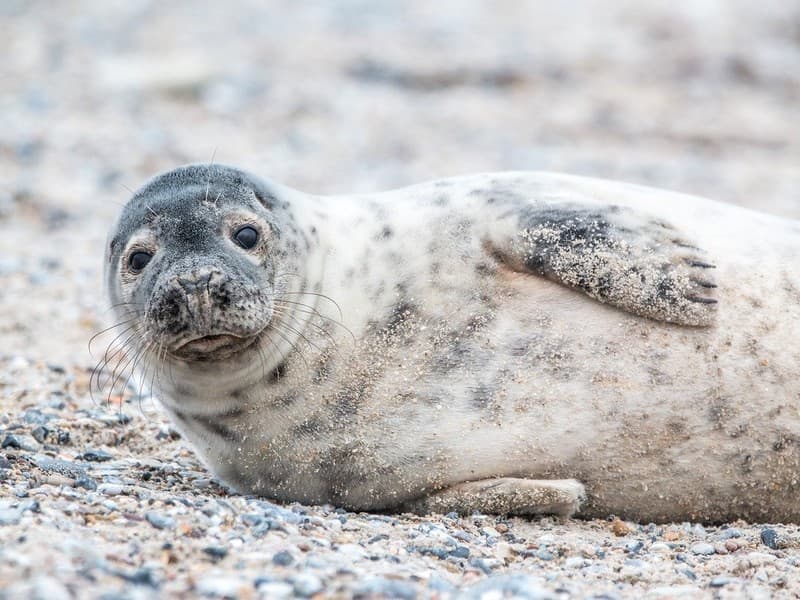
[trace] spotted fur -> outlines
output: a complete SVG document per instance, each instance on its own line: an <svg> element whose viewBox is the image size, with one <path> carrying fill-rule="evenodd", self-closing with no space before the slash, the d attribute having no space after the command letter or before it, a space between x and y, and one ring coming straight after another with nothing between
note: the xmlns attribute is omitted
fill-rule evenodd
<svg viewBox="0 0 800 600"><path fill-rule="evenodd" d="M485 174L440 181L381 194L323 197L304 194L228 167L195 164L156 177L133 196L110 239L107 257L108 294L120 321L133 313L140 327L135 343L155 348L141 355L165 407L213 471L237 489L281 500L334 504L358 510L488 510L517 514L572 513L587 494L581 514L652 520L731 520L800 521L800 345L800 237L796 223L701 199L617 183L540 173ZM250 253L230 243L230 231L240 222L255 222L263 233L261 245ZM186 338L232 334L234 340L218 349L215 339L188 356L171 351ZM125 258L136 244L154 250L154 259L140 275L126 271Z"/></svg>

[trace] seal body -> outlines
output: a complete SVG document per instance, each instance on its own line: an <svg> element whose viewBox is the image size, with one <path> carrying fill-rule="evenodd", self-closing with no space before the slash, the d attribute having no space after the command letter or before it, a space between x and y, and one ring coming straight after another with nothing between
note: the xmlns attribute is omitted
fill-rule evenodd
<svg viewBox="0 0 800 600"><path fill-rule="evenodd" d="M334 504L357 510L479 510L517 514L572 513L585 498L580 515L617 515L642 521L743 519L800 522L800 236L800 224L708 200L619 183L544 173L485 174L438 181L380 194L322 197L301 193L228 167L194 164L154 178L132 197L110 239L107 266L109 296L119 321L134 321L130 345L144 381L151 382L167 411L214 472L236 489L280 500ZM237 244L243 224L258 231L258 243L250 249ZM129 266L137 248L151 258L138 273Z"/></svg>

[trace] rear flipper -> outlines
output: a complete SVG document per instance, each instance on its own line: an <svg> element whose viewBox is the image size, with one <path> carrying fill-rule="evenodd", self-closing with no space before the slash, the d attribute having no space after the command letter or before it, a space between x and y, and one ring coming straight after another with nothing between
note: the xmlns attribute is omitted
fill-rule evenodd
<svg viewBox="0 0 800 600"><path fill-rule="evenodd" d="M583 485L575 479L553 480L536 480L520 478L495 478L463 483L447 488L401 506L404 511L420 514L456 512L463 515L468 515L477 512L490 514L523 516L554 515L566 518L576 513L585 497L585 490Z"/></svg>
<svg viewBox="0 0 800 600"><path fill-rule="evenodd" d="M590 205L566 203L523 204L508 211L497 220L488 224L487 249L497 258L515 270L542 276L585 293L596 300L616 306L634 314L672 323L695 326L708 326L713 322L717 302L711 264L702 251L672 226L638 210L607 204Z"/></svg>

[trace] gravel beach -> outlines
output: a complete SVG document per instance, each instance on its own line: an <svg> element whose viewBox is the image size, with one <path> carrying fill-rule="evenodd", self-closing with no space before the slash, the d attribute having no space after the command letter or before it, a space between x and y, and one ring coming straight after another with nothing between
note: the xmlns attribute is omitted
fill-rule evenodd
<svg viewBox="0 0 800 600"><path fill-rule="evenodd" d="M775 0L675 0L667 4L631 0L546 2L408 1L161 3L145 1L0 2L0 307L0 599L301 598L800 598L800 526L741 522L712 527L695 523L635 524L613 518L595 521L350 513L330 506L277 505L264 499L231 494L214 479L172 428L156 402L132 384L91 391L91 375L112 337L91 337L110 324L102 292L102 248L111 223L133 189L154 173L182 163L213 160L243 167L305 191L324 193L375 191L468 172L523 169L564 171L674 189L800 219L800 4Z"/></svg>

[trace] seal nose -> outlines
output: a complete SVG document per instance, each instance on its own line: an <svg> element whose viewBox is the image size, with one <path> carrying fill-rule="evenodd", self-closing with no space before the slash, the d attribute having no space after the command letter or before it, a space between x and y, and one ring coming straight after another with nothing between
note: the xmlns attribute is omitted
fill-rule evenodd
<svg viewBox="0 0 800 600"><path fill-rule="evenodd" d="M176 279L177 282L184 290L187 294L201 293L208 290L212 276L216 274L216 271L212 270L206 270L202 271L194 271L190 273L178 275Z"/></svg>

